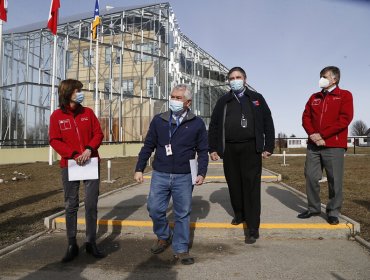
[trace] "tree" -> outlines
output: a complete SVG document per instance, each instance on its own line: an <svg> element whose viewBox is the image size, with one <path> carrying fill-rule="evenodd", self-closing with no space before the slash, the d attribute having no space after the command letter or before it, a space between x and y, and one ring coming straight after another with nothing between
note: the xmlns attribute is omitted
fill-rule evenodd
<svg viewBox="0 0 370 280"><path fill-rule="evenodd" d="M351 134L354 136L365 136L368 129L367 125L361 120L357 120L353 122L351 129Z"/></svg>
<svg viewBox="0 0 370 280"><path fill-rule="evenodd" d="M296 136L297 135L294 134L290 135L290 138L295 138Z"/></svg>
<svg viewBox="0 0 370 280"><path fill-rule="evenodd" d="M281 132L279 132L278 135L277 144L279 149L279 153L281 153L281 149L283 148L287 148L287 135L285 133Z"/></svg>

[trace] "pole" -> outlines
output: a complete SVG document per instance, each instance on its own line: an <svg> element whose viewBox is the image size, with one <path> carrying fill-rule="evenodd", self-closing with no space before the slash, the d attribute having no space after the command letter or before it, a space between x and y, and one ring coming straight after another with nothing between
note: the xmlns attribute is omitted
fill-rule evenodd
<svg viewBox="0 0 370 280"><path fill-rule="evenodd" d="M57 40L57 35L54 35L54 42L53 53L53 57L52 80L51 95L50 114L55 110L55 93L54 91L55 85L56 59ZM52 165L53 163L53 150L51 146L49 146L49 165Z"/></svg>
<svg viewBox="0 0 370 280"><path fill-rule="evenodd" d="M99 80L98 76L99 68L99 43L98 45L99 39L99 33L97 29L96 45L96 49L95 60L96 65L95 70L96 70L95 77L95 114L98 119L100 114L99 109ZM90 64L90 61L89 62Z"/></svg>
<svg viewBox="0 0 370 280"><path fill-rule="evenodd" d="M108 173L107 171L108 175L108 182L111 182L111 160L109 160L107 161L108 169Z"/></svg>
<svg viewBox="0 0 370 280"><path fill-rule="evenodd" d="M2 46L3 44L2 40L3 26L3 22L4 21L0 20L0 87L4 86L3 85L3 66L2 62L3 56L3 50ZM0 89L0 146L1 146L3 138L3 89Z"/></svg>

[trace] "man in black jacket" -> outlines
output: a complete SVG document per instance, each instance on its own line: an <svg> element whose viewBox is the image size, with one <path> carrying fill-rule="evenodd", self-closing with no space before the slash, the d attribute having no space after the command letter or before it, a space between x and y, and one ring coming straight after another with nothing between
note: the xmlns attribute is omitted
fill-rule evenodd
<svg viewBox="0 0 370 280"><path fill-rule="evenodd" d="M260 191L262 168L262 157L267 159L273 152L275 135L273 122L270 110L265 100L262 95L249 89L246 85L246 72L240 67L234 67L229 71L228 75L231 91L222 96L217 102L212 114L208 136L210 157L213 161L223 158L224 171L229 190L232 207L234 211L234 217L231 224L237 225L245 221L247 224L249 233L246 239L246 243L254 243L259 237L259 231L261 207L261 191Z"/></svg>

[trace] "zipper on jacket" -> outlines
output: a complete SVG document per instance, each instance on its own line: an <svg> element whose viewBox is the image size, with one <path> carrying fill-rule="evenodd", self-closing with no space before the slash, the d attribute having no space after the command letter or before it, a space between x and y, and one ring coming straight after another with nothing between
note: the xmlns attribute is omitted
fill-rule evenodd
<svg viewBox="0 0 370 280"><path fill-rule="evenodd" d="M226 142L225 137L226 137L225 134L225 124L226 118L227 106L227 102L224 107L223 116L222 131L222 151L224 154L225 148L225 140Z"/></svg>
<svg viewBox="0 0 370 280"><path fill-rule="evenodd" d="M320 120L320 129L321 129L323 114L325 110L326 102L326 98L329 93L326 93L328 94L324 96L323 107L322 105Z"/></svg>
<svg viewBox="0 0 370 280"><path fill-rule="evenodd" d="M73 118L74 122L77 135L78 138L81 151L82 154L84 150L84 149L81 144L81 139L77 124L75 118Z"/></svg>

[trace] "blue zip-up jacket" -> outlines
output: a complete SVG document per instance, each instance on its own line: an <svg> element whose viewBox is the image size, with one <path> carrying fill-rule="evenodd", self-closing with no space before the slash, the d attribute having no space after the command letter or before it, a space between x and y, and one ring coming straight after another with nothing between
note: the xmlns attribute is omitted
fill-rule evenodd
<svg viewBox="0 0 370 280"><path fill-rule="evenodd" d="M198 175L205 177L208 165L208 145L206 128L203 120L196 116L190 110L186 115L172 136L171 141L172 155L167 157L166 153L165 146L169 144L169 123L171 110L157 115L152 120L142 148L140 152L135 171L143 172L152 153L155 149L155 154L153 164L153 169L160 172L180 174L190 173L190 166L189 159L195 159L196 153L198 156ZM171 116L171 130L174 131L176 124L175 120Z"/></svg>

